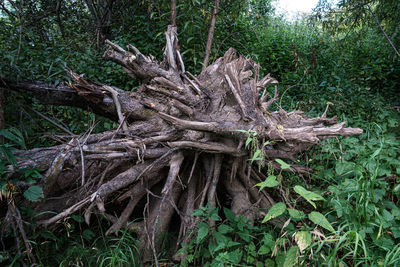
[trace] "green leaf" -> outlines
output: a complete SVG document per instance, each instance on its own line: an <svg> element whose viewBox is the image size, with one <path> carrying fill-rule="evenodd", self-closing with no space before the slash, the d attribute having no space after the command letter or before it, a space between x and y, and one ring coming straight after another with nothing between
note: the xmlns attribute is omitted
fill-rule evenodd
<svg viewBox="0 0 400 267"><path fill-rule="evenodd" d="M220 221L221 219L217 213L215 212L216 213L212 213L210 217L211 220L216 221Z"/></svg>
<svg viewBox="0 0 400 267"><path fill-rule="evenodd" d="M263 190L266 187L270 187L268 188L274 187L279 185L279 183L274 175L269 175L266 180L262 182L255 185L260 187L259 191Z"/></svg>
<svg viewBox="0 0 400 267"><path fill-rule="evenodd" d="M286 169L290 169L290 165L286 163L280 159L275 159L276 162L280 164L280 168L283 170Z"/></svg>
<svg viewBox="0 0 400 267"><path fill-rule="evenodd" d="M51 232L46 230L42 230L41 232L40 230L40 236L46 239L50 239L51 240L56 241L59 239L54 235L55 234Z"/></svg>
<svg viewBox="0 0 400 267"><path fill-rule="evenodd" d="M215 231L214 234L216 241L219 244L224 244L225 247L230 240L231 242L231 238L227 236Z"/></svg>
<svg viewBox="0 0 400 267"><path fill-rule="evenodd" d="M227 255L227 259L232 263L235 264L239 264L241 260L243 252L241 248L239 248L235 250L231 252L230 251Z"/></svg>
<svg viewBox="0 0 400 267"><path fill-rule="evenodd" d="M208 234L209 232L208 225L206 223L202 222L201 221L198 225L199 229L198 228L198 233L196 239L196 244L200 244L203 240Z"/></svg>
<svg viewBox="0 0 400 267"><path fill-rule="evenodd" d="M270 250L269 246L265 245L263 245L259 248L258 253L260 255L265 255L269 253L270 253L271 249Z"/></svg>
<svg viewBox="0 0 400 267"><path fill-rule="evenodd" d="M282 202L280 202L275 204L271 207L266 215L263 220L262 223L264 223L283 214L284 213L286 209L286 205Z"/></svg>
<svg viewBox="0 0 400 267"><path fill-rule="evenodd" d="M218 228L218 231L223 234L229 233L233 231L234 229L231 227L225 224L221 224Z"/></svg>
<svg viewBox="0 0 400 267"><path fill-rule="evenodd" d="M228 209L224 207L223 209L226 219L228 219L228 221L233 222L235 221L236 216L234 212L229 209Z"/></svg>
<svg viewBox="0 0 400 267"><path fill-rule="evenodd" d="M289 214L291 218L297 219L299 220L305 218L305 216L304 212L299 210L293 209L288 209Z"/></svg>
<svg viewBox="0 0 400 267"><path fill-rule="evenodd" d="M226 246L228 248L240 245L243 243L233 241L229 241Z"/></svg>
<svg viewBox="0 0 400 267"><path fill-rule="evenodd" d="M264 263L264 266L273 267L275 266L275 263L272 259L268 258L267 258Z"/></svg>
<svg viewBox="0 0 400 267"><path fill-rule="evenodd" d="M253 163L254 161L258 161L263 159L260 157L258 157L262 151L259 149L257 149L253 155L253 157L249 160Z"/></svg>
<svg viewBox="0 0 400 267"><path fill-rule="evenodd" d="M383 219L387 222L392 222L394 220L394 216L388 211L385 209L383 211Z"/></svg>
<svg viewBox="0 0 400 267"><path fill-rule="evenodd" d="M301 253L311 244L312 240L312 238L310 232L306 231L299 231L301 232L296 232L294 237L297 244L299 248Z"/></svg>
<svg viewBox="0 0 400 267"><path fill-rule="evenodd" d="M89 229L85 229L82 233L82 237L86 240L89 241L93 239L96 235L94 232Z"/></svg>
<svg viewBox="0 0 400 267"><path fill-rule="evenodd" d="M78 215L71 215L71 218L77 222L80 223L84 222L84 218L82 216Z"/></svg>
<svg viewBox="0 0 400 267"><path fill-rule="evenodd" d="M348 162L346 161L344 162L337 162L335 168L336 174L339 175L343 175L351 172L354 171L356 164L352 162Z"/></svg>
<svg viewBox="0 0 400 267"><path fill-rule="evenodd" d="M272 236L272 235L268 233L264 233L264 235L262 241L263 245L267 246L272 250L274 248L275 244L275 240Z"/></svg>
<svg viewBox="0 0 400 267"><path fill-rule="evenodd" d="M43 191L41 187L39 186L34 185L34 186L29 187L23 194L26 199L30 201L35 202L39 201L40 199L44 197Z"/></svg>
<svg viewBox="0 0 400 267"><path fill-rule="evenodd" d="M197 209L193 211L192 214L192 215L197 217L201 217L205 215L204 211L200 210L201 209Z"/></svg>
<svg viewBox="0 0 400 267"><path fill-rule="evenodd" d="M252 237L249 233L243 232L238 232L239 237L245 241L245 242L249 242L251 241L251 237Z"/></svg>
<svg viewBox="0 0 400 267"><path fill-rule="evenodd" d="M395 238L399 238L400 236L400 227L398 227L392 226L390 229L394 237Z"/></svg>
<svg viewBox="0 0 400 267"><path fill-rule="evenodd" d="M315 208L316 208L316 206L314 202L312 201L325 200L322 196L316 193L307 190L303 187L298 185L294 187L294 191L304 198L305 199Z"/></svg>
<svg viewBox="0 0 400 267"><path fill-rule="evenodd" d="M247 149L248 147L248 146L252 140L253 139L249 137L246 139L245 146Z"/></svg>
<svg viewBox="0 0 400 267"><path fill-rule="evenodd" d="M4 145L0 145L0 150L5 158L6 158L7 162L15 166L17 165L17 161L15 157L11 151L12 148L8 145L6 144Z"/></svg>
<svg viewBox="0 0 400 267"><path fill-rule="evenodd" d="M24 149L26 149L24 138L22 134L18 129L14 128L9 128L11 129L4 129L0 130L0 135L11 141L15 144L19 145L20 146Z"/></svg>
<svg viewBox="0 0 400 267"><path fill-rule="evenodd" d="M323 214L322 214L318 212L312 211L308 216L308 217L313 223L322 227L334 233L335 231L331 224L328 221Z"/></svg>
<svg viewBox="0 0 400 267"><path fill-rule="evenodd" d="M294 246L290 248L286 254L286 256L283 265L285 267L291 267L295 265L297 261L297 255L298 247L296 246Z"/></svg>

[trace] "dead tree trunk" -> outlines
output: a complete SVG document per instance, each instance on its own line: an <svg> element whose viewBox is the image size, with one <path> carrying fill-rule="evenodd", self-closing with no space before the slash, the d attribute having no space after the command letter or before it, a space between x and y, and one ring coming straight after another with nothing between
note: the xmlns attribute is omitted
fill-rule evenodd
<svg viewBox="0 0 400 267"><path fill-rule="evenodd" d="M129 76L139 79L142 83L135 93L124 91L112 86L86 80L72 71L66 70L75 83L69 86L52 87L41 83L21 83L3 82L2 87L13 90L34 91L33 95L45 104L66 105L86 108L119 122L120 128L99 134L72 136L70 142L58 146L21 151L20 168L31 166L46 170L42 184L46 198L35 208L38 212L51 210L57 212L55 216L42 218L38 224L44 227L50 227L74 212L84 211L86 222L90 223L92 213L101 213L113 223L106 234L111 234L128 225L134 218L134 214L143 214L143 220L134 222L135 230L149 256L156 252L164 231L168 231L173 214L178 213L180 219L179 240L183 240L188 230L194 227L195 221L191 215L193 210L208 203L215 206L221 194L225 194L230 201L227 206L237 213L252 218L258 218L260 208L269 208L274 202L267 189L258 192L253 186L262 176L257 167L252 166L248 160L254 151L248 151L244 144L250 132L259 144L268 144L259 146L266 162L278 170L279 166L274 160L279 158L294 161L296 155L309 149L324 139L339 136L361 135L362 129L344 127L345 122L337 123L336 118L326 118L326 112L318 118L308 118L300 111L270 110L271 104L278 99L277 86L271 96L267 86L278 82L268 75L259 79L259 65L253 61L237 55L234 49L229 49L224 55L196 76L186 71L179 49L176 27L169 26L166 35L166 46L163 62L158 62L151 56L144 56L134 45L127 45L127 50L109 41L109 47L103 57L122 66ZM111 204L123 207L117 217L109 213L108 208ZM290 168L296 172L309 172L306 167L293 164ZM135 213L139 202L144 199L146 203L144 210Z"/></svg>

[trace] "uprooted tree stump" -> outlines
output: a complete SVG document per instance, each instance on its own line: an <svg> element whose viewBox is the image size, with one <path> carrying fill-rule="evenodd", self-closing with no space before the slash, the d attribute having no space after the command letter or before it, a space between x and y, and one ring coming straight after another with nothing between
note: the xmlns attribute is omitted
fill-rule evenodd
<svg viewBox="0 0 400 267"><path fill-rule="evenodd" d="M324 139L339 136L349 136L361 134L363 130L355 128L344 128L345 122L337 123L336 118L326 118L326 111L318 118L308 118L300 111L270 111L269 107L278 97L277 86L271 96L265 88L278 82L268 75L259 80L259 65L252 60L236 55L235 49L229 49L224 55L196 76L186 71L179 49L176 28L169 25L166 35L166 45L163 62L157 62L154 57L144 55L134 46L128 45L126 50L107 40L109 47L103 57L122 66L129 76L141 80L141 85L132 93L111 86L89 81L71 71L66 70L75 84L51 86L38 82L7 82L4 87L15 90L28 90L44 104L65 105L81 107L119 122L118 129L98 134L87 134L80 136L72 136L69 142L58 146L20 151L20 168L31 166L46 170L43 181L45 198L35 209L39 211L54 210L58 215L42 218L38 224L44 227L49 227L75 212L84 211L86 223L90 223L91 213L101 213L113 223L106 234L117 233L119 229L132 225L143 245L147 256L152 255L158 247L160 238L170 227L171 220L175 213L179 215L180 223L178 242L183 240L190 229L195 227L196 220L191 215L193 210L208 203L215 207L219 198L228 199L224 203L237 214L253 220L275 203L267 190L259 191L253 186L264 178L263 174L247 160L255 153L246 149L245 142L250 133L261 144L268 144L260 147L266 162L278 170L280 166L274 159L288 159L294 162L296 154L304 152ZM291 165L291 171L302 173L310 171L305 166ZM141 214L142 221L133 218L133 214ZM116 206L123 207L119 211L107 209Z"/></svg>

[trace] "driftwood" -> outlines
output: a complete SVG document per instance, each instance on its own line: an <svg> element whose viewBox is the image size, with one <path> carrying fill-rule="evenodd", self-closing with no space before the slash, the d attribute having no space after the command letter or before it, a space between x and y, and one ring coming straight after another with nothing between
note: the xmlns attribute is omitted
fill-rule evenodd
<svg viewBox="0 0 400 267"><path fill-rule="evenodd" d="M86 109L111 119L119 123L118 129L98 134L72 136L68 143L52 147L20 151L20 168L31 166L46 170L43 181L45 199L35 207L38 212L51 210L57 213L51 217L42 217L38 224L44 227L51 227L64 218L75 212L85 212L85 220L89 224L93 213L102 214L113 223L106 234L117 234L119 229L128 227L136 232L144 247L146 256L156 255L163 234L169 229L174 213L178 214L180 227L178 242L183 240L196 221L191 215L194 209L206 204L217 205L221 193L229 203L222 203L236 213L254 219L275 203L266 188L260 192L253 186L264 177L257 166L248 160L254 152L244 146L249 134L254 134L267 165L280 169L275 159L290 160L292 172L306 173L312 171L305 167L293 164L298 154L308 150L324 139L339 136L349 136L361 134L363 130L355 128L345 128L345 122L337 123L336 118L327 118L325 112L318 118L308 118L300 111L270 110L271 105L278 99L277 81L269 75L263 78L258 77L260 66L252 60L236 54L235 50L231 49L196 76L186 71L179 49L176 27L170 25L166 33L166 45L163 62L157 62L154 57L143 55L134 45L127 45L127 50L107 40L109 46L103 57L122 66L128 75L141 81L141 85L133 93L86 79L70 70L66 70L74 84L54 86L39 83L2 81L2 88L32 92L32 96L45 104L74 106ZM122 208L117 210L107 210L116 206ZM146 206L138 205L141 200Z"/></svg>

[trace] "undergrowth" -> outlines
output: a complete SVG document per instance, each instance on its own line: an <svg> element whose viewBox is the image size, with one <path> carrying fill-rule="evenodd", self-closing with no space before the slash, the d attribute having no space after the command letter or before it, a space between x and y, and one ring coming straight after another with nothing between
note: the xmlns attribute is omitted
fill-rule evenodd
<svg viewBox="0 0 400 267"><path fill-rule="evenodd" d="M382 46L383 37L369 28L361 33L350 31L344 36L333 37L305 20L289 23L279 18L270 18L267 26L253 27L251 31L247 29L253 18L242 15L229 28L217 27L216 37L221 39L213 57L219 56L230 46L239 46L239 51L260 63L262 74L270 74L279 80L280 99L274 105L277 110L282 107L286 110L300 109L312 116L321 115L328 104L328 116L337 116L339 121L347 121L349 126L362 128L365 133L356 137L329 139L298 158L296 163L315 169L313 175L300 177L291 173L273 173L263 164L264 156L257 152L262 144L256 143L256 132L248 132L249 140L248 146L252 153L251 161L257 161L268 178L257 186L272 193L277 188L285 189L286 199L265 211L265 217L251 222L242 217L237 217L228 209L211 209L208 205L193 213L200 220L193 238L181 246L180 253L186 257L183 264L190 266L400 266L400 154L398 98L399 59L393 56L391 50ZM0 43L2 51L0 67L1 72L21 78L39 79L57 84L67 79L62 69L67 66L96 79L120 86L126 90L134 90L136 84L111 63L100 60L100 53L93 48L82 43L80 49L59 41L52 45L30 41L30 32L21 43L22 49L18 50L18 37L10 24L0 30L11 41ZM141 266L137 241L129 230L121 231L117 237L105 237L101 220L95 226L85 227L82 216L74 215L64 221L59 233L42 230L37 232L31 226L30 239L39 266ZM115 128L109 120L89 117L88 113L67 108L54 109L9 93L5 109L7 130L1 132L5 140L0 146L3 158L0 164L1 193L9 192L13 181L7 181L8 164L15 165L15 159L10 156L10 151L19 148L49 145L51 140L43 138L45 132L58 133L52 124L38 118L27 109L17 113L12 111L29 106L53 119L55 118L73 132L82 133L91 125L96 125L98 132ZM181 27L182 50L193 64L193 72L201 68L198 62L202 57L201 35L195 26L201 22L191 20ZM161 51L155 43L160 43L165 22L159 22L146 38L158 42L143 41L141 32L135 29L115 39L120 43L133 42L145 52ZM0 263L18 267L26 255L15 250L0 251ZM42 179L37 169L24 170L24 181L31 183ZM27 200L39 200L43 192L27 192ZM30 209L20 207L22 214L33 218L29 225L34 226L34 215ZM165 251L161 255L166 266L172 265L172 261ZM269 220L281 220L284 227L279 229L270 224ZM144 17L136 17L143 27L151 28ZM12 233L4 233L6 238L12 246ZM198 11L190 9L190 15L194 17ZM223 42L232 32L237 34ZM278 162L290 166L293 162Z"/></svg>

